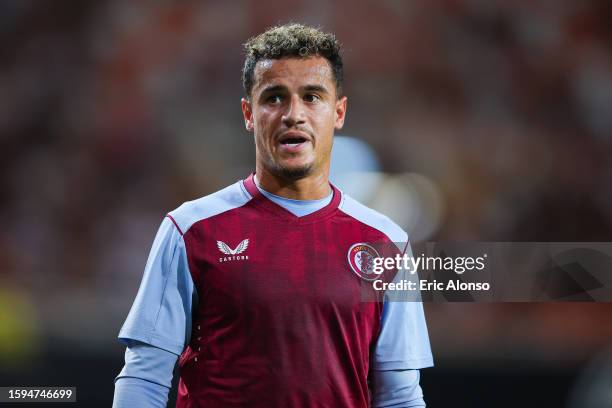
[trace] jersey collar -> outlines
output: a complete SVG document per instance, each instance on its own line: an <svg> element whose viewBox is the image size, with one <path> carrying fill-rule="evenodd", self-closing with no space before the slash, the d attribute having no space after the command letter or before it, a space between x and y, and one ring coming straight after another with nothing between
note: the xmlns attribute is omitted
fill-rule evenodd
<svg viewBox="0 0 612 408"><path fill-rule="evenodd" d="M248 193L252 196L253 205L256 205L286 220L301 223L311 222L325 218L333 214L337 209L341 201L342 195L341 191L332 184L330 182L330 185L333 191L333 196L329 204L314 212L301 217L295 215L281 206L270 200L261 193L255 184L254 177L255 173L251 173L243 182L243 184Z"/></svg>

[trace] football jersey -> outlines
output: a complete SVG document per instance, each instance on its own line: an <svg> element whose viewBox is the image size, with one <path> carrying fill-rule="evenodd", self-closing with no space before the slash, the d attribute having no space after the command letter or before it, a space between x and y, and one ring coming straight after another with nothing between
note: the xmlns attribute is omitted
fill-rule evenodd
<svg viewBox="0 0 612 408"><path fill-rule="evenodd" d="M163 303L173 295L163 293L159 310L153 314L138 310L139 298L147 296L141 290L119 337L140 340L181 354L179 361L181 375L177 403L181 407L369 407L368 376L370 369L416 369L430 366L432 361L422 306L420 302L362 302L363 279L350 268L349 252L356 244L372 242L407 242L407 235L387 218L358 203L334 187L330 204L311 214L299 218L267 198L258 190L252 176L212 195L185 204L167 215L174 230L157 252L169 271L165 281L179 279L160 288L161 292L188 284L184 278L175 278L172 271L184 268L198 296L191 316L163 316L177 310ZM160 330L159 319L177 321L176 326Z"/></svg>

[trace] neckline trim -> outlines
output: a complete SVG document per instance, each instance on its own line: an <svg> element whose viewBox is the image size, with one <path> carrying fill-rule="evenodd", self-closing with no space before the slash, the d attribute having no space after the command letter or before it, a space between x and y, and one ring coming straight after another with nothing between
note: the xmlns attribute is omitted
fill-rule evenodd
<svg viewBox="0 0 612 408"><path fill-rule="evenodd" d="M242 182L247 192L251 195L253 204L288 221L299 223L306 223L320 220L325 218L334 213L338 208L342 198L342 194L340 190L335 187L331 182L330 185L333 191L333 196L329 204L314 212L304 216L299 217L266 197L260 192L255 183L254 178L255 173L252 173Z"/></svg>

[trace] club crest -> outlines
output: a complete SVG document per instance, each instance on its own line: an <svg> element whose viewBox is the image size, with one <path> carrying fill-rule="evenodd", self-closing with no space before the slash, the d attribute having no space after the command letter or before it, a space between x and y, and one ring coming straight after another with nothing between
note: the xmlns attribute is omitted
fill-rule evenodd
<svg viewBox="0 0 612 408"><path fill-rule="evenodd" d="M374 259L380 257L378 251L368 244L362 243L356 243L351 246L347 255L349 265L353 271L355 273L361 278L368 281L372 281L380 277L378 274L374 273Z"/></svg>

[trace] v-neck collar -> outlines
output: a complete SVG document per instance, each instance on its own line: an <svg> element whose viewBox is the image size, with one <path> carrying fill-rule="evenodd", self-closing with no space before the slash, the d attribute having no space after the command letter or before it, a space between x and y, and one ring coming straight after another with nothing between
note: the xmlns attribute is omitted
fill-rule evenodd
<svg viewBox="0 0 612 408"><path fill-rule="evenodd" d="M255 173L251 173L243 182L244 187L252 197L253 204L286 220L296 223L303 223L314 222L326 218L337 210L341 200L341 193L331 182L330 185L333 191L333 196L329 204L314 212L304 216L299 217L266 197L259 190L255 184L254 177Z"/></svg>

